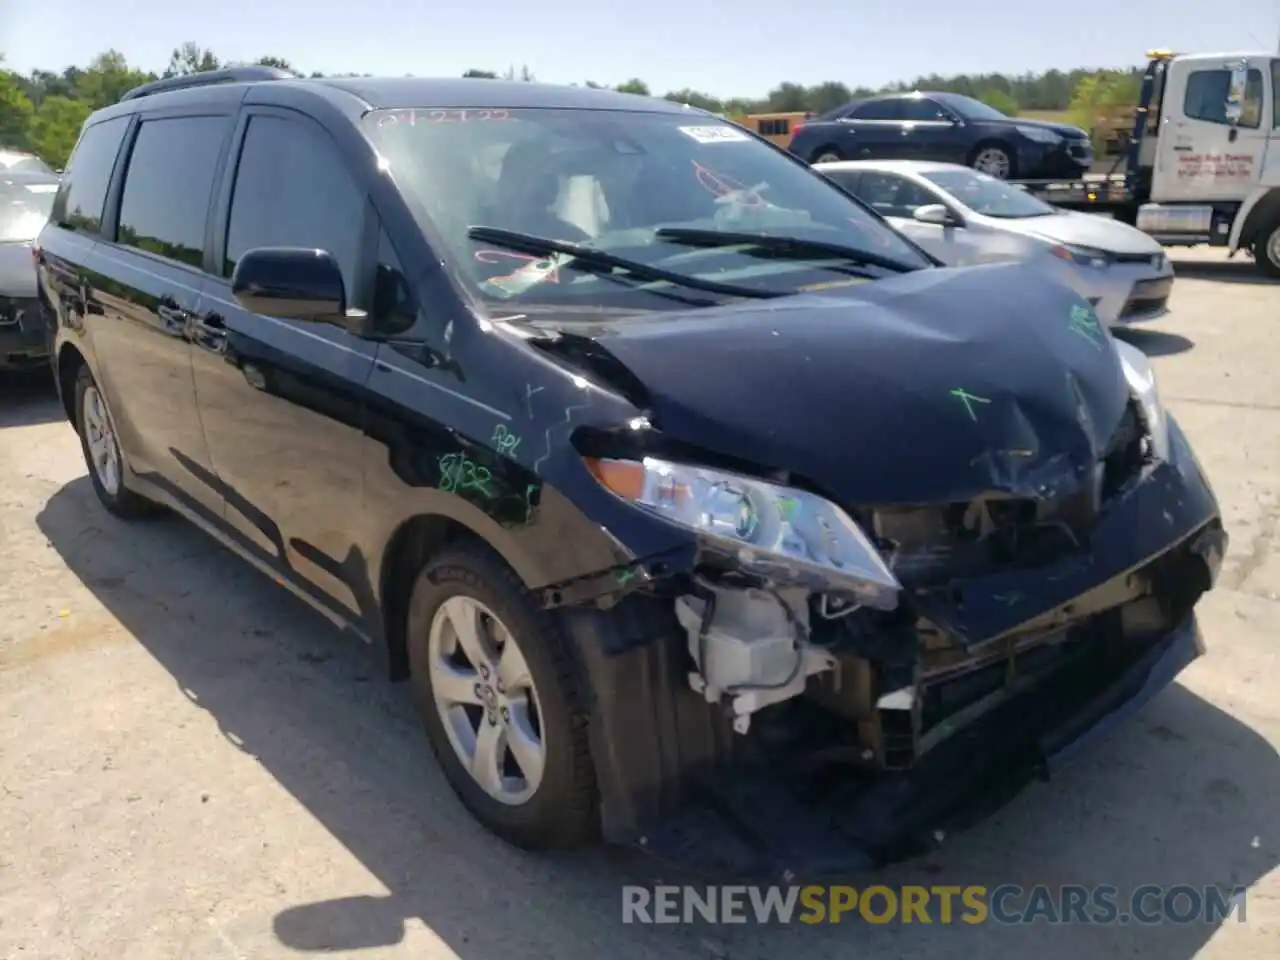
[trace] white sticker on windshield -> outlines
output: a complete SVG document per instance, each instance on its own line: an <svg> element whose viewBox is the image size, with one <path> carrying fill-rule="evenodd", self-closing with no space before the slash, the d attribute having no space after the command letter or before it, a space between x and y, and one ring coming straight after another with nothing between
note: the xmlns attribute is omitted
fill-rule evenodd
<svg viewBox="0 0 1280 960"><path fill-rule="evenodd" d="M705 144L724 142L745 141L752 139L744 132L728 125L708 125L706 126L682 126L678 128L681 132L700 143Z"/></svg>

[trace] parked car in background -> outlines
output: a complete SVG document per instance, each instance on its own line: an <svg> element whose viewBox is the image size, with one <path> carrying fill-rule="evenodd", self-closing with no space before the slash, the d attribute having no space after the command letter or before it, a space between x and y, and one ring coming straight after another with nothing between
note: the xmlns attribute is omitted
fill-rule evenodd
<svg viewBox="0 0 1280 960"><path fill-rule="evenodd" d="M48 331L42 317L37 296L37 278L31 245L47 222L60 179L51 173L28 173L0 168L0 371L39 365L48 361Z"/></svg>
<svg viewBox="0 0 1280 960"><path fill-rule="evenodd" d="M89 117L38 247L40 287L56 320L55 378L103 508L128 519L163 504L189 519L381 653L393 677L410 682L428 739L460 801L494 833L526 848L568 847L607 837L704 870L843 870L907 853L995 792L1002 796L1129 714L1203 651L1193 608L1215 579L1227 540L1214 496L1139 350L1114 340L1073 290L1022 264L947 270L828 179L736 125L679 104L609 91L479 79L298 78L268 68L239 68L150 83Z"/></svg>
<svg viewBox="0 0 1280 960"><path fill-rule="evenodd" d="M843 105L797 127L788 149L808 163L869 159L928 160L963 164L1001 179L1076 178L1087 172L1093 163L1093 150L1088 132L1073 126L1009 117L973 98L955 94L914 92L881 96Z"/></svg>
<svg viewBox="0 0 1280 960"><path fill-rule="evenodd" d="M1133 227L1105 217L1056 208L1012 185L960 165L912 161L856 161L817 164L815 168L880 213L897 229L947 265L960 266L1011 260L1033 262L1066 282L1092 305L1099 318L1111 326L1155 318L1165 314L1174 279L1172 266L1158 241Z"/></svg>
<svg viewBox="0 0 1280 960"><path fill-rule="evenodd" d="M0 148L0 175L7 173L32 173L55 174L54 170L38 157L27 152Z"/></svg>

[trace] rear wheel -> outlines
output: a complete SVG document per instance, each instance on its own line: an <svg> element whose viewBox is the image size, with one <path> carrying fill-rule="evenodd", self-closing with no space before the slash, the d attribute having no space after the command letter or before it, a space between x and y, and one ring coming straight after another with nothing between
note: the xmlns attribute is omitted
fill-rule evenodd
<svg viewBox="0 0 1280 960"><path fill-rule="evenodd" d="M1009 150L1001 144L987 143L978 146L971 155L969 164L973 169L999 179L1008 179L1013 176L1015 172L1013 158Z"/></svg>
<svg viewBox="0 0 1280 960"><path fill-rule="evenodd" d="M1276 217L1261 230L1254 242L1253 249L1257 268L1265 277L1280 278L1280 217Z"/></svg>
<svg viewBox="0 0 1280 960"><path fill-rule="evenodd" d="M818 163L839 162L846 159L841 151L837 148L828 146L818 150L811 161L811 163Z"/></svg>
<svg viewBox="0 0 1280 960"><path fill-rule="evenodd" d="M119 518L128 520L137 519L156 513L159 508L155 503L130 490L126 484L124 463L113 420L106 401L87 366L81 365L76 377L76 422L91 483L99 500L108 511Z"/></svg>
<svg viewBox="0 0 1280 960"><path fill-rule="evenodd" d="M575 661L554 617L532 605L522 584L498 558L479 544L454 547L427 564L418 577L410 602L407 639L412 688L418 711L434 751L451 786L472 815L497 836L526 849L572 848L593 841L598 834L596 787L587 740L587 716Z"/></svg>

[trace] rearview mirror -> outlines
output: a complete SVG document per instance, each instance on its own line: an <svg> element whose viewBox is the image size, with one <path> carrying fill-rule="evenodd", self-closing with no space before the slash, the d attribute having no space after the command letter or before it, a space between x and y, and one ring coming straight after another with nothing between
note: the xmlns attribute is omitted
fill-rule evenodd
<svg viewBox="0 0 1280 960"><path fill-rule="evenodd" d="M913 211L913 218L919 222L943 226L957 225L958 221L951 213L945 205L939 204L929 204L918 207Z"/></svg>
<svg viewBox="0 0 1280 960"><path fill-rule="evenodd" d="M305 248L272 247L251 249L241 256L231 278L233 296L242 307L252 312L275 318L335 324L344 327L348 326L344 280L336 260L327 251Z"/></svg>

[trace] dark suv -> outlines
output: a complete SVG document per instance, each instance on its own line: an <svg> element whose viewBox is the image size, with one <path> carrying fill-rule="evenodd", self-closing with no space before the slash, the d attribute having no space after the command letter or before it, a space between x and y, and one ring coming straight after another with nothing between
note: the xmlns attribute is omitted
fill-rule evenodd
<svg viewBox="0 0 1280 960"><path fill-rule="evenodd" d="M1071 290L1019 265L943 270L872 212L789 154L704 111L611 92L484 80L299 80L277 71L242 69L155 82L88 119L38 246L40 295L56 326L56 379L103 506L127 520L167 507L194 522L382 653L393 677L409 679L431 744L461 801L494 832L525 847L570 846L602 834L695 864L806 867L805 853L848 864L905 852L992 783L1030 775L1165 685L1201 648L1192 607L1213 582L1225 542L1214 497L1178 426L1163 411L1143 355L1117 343Z"/></svg>
<svg viewBox="0 0 1280 960"><path fill-rule="evenodd" d="M955 94L918 92L888 95L852 102L808 121L796 129L788 149L810 163L868 159L906 159L958 163L1002 179L1077 179L1089 171L1094 159L1089 133L1074 126L1010 117L972 98Z"/></svg>

